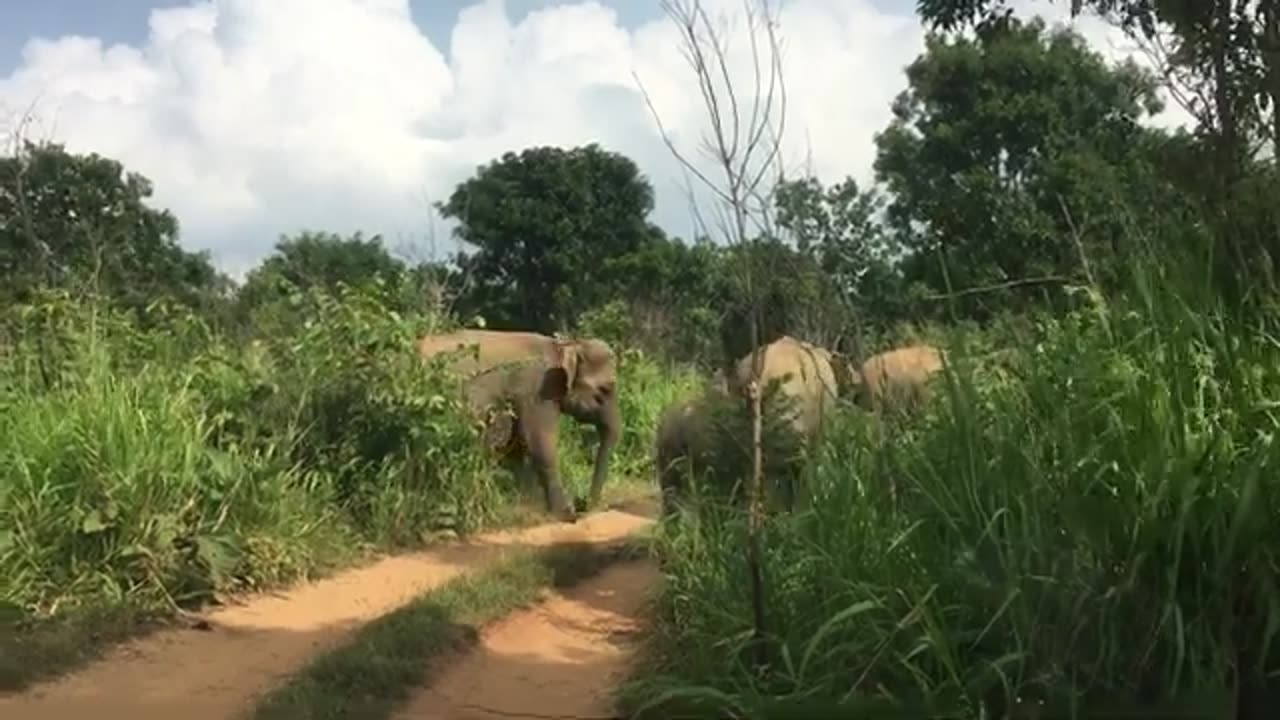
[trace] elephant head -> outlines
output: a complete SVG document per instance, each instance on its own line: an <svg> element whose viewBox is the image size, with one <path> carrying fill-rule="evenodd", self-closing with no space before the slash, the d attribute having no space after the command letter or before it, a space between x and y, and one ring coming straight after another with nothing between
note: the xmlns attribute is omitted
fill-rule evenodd
<svg viewBox="0 0 1280 720"><path fill-rule="evenodd" d="M811 437L820 429L822 422L834 408L840 392L835 373L832 353L824 348L785 335L760 348L761 358L760 385L763 392L773 380L780 383L779 391L796 405L789 414L790 423L803 438ZM748 353L738 360L727 383L732 393L741 394L753 375L753 353Z"/></svg>
<svg viewBox="0 0 1280 720"><path fill-rule="evenodd" d="M607 477L610 455L621 436L622 424L617 393L617 367L614 353L606 343L597 339L567 340L555 339L553 348L555 361L551 373L557 376L551 381L552 396L556 397L563 412L581 422L594 425L597 429L599 441L595 460L588 504L593 507L600 502L604 483Z"/></svg>

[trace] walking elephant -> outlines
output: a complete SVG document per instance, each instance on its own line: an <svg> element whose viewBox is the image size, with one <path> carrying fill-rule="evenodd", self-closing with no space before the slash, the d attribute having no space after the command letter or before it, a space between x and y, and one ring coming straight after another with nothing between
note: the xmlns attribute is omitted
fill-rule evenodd
<svg viewBox="0 0 1280 720"><path fill-rule="evenodd" d="M712 479L716 491L725 491L747 477L750 466L750 452L743 440L750 437L749 417L740 398L752 375L752 357L749 352L732 366L729 374L697 397L673 403L661 414L655 439L655 458L664 514L671 514L687 488L686 478L691 474ZM766 474L774 488L784 491L786 507L794 505L794 484L804 446L818 435L839 394L831 353L825 349L784 335L761 348L762 364L760 379L765 414L763 432Z"/></svg>
<svg viewBox="0 0 1280 720"><path fill-rule="evenodd" d="M622 422L617 395L617 372L615 356L608 344L596 339L563 340L529 332L466 330L423 338L419 344L420 354L427 357L469 346L478 346L478 355L459 355L452 367L470 376L465 385L466 399L473 410L482 414L505 408L511 411L508 421L491 421L486 444L511 448L519 446L533 463L543 487L548 511L566 520L573 520L575 511L565 495L559 476L558 445L559 418L562 413L596 428L599 439L587 507L599 504L608 471L609 458L621 435Z"/></svg>
<svg viewBox="0 0 1280 720"><path fill-rule="evenodd" d="M855 400L860 406L873 411L908 411L920 408L929 398L929 380L944 367L944 356L938 348L924 343L895 349L874 355L863 362L859 370Z"/></svg>
<svg viewBox="0 0 1280 720"><path fill-rule="evenodd" d="M775 380L780 383L779 390L794 405L786 411L786 417L796 432L803 438L813 438L820 430L823 422L834 408L839 392L832 353L826 349L785 335L761 348L762 360L760 383L762 393ZM738 360L728 383L731 392L740 395L752 376L753 353L748 353Z"/></svg>

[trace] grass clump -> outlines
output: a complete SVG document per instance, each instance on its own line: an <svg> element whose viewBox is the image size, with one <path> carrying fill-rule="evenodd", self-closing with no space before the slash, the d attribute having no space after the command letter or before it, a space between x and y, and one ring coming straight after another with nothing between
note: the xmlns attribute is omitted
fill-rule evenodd
<svg viewBox="0 0 1280 720"><path fill-rule="evenodd" d="M1273 321L1235 319L1211 303L1188 300L1169 279L1145 277L1134 300L1112 306L1100 301L1065 318L1040 320L1027 336L981 340L1024 350L995 364L964 352L970 337L952 335L952 368L936 381L935 399L925 416L891 423L847 409L805 474L815 501L804 511L772 518L765 536L771 666L762 674L746 662L752 615L743 588L745 519L727 508L707 506L661 534L665 588L644 674L623 693L625 707L666 716L689 703L705 716L780 717L802 706L849 712L872 701L959 717L1001 717L1013 707L1082 718L1102 712L1177 710L1179 717L1222 717L1264 702L1280 662L1274 639L1280 620L1276 582L1280 500L1271 472L1279 460L1274 398L1280 395L1280 346Z"/></svg>
<svg viewBox="0 0 1280 720"><path fill-rule="evenodd" d="M621 557L635 552L639 545L633 541L604 546L572 542L544 549L516 551L489 568L464 575L363 627L350 642L318 658L283 686L270 693L253 712L254 720L288 720L292 718L384 718L409 697L412 690L427 681L433 661L476 644L480 627L539 600L548 587L566 587L595 574Z"/></svg>

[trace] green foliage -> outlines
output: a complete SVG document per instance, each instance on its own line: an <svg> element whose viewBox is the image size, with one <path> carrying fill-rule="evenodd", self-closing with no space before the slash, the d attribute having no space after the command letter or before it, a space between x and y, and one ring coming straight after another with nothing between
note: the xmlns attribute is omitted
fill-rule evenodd
<svg viewBox="0 0 1280 720"><path fill-rule="evenodd" d="M26 299L32 291L44 288L88 287L133 308L140 308L159 298L171 298L194 307L207 307L221 298L227 282L212 267L206 253L188 253L177 242L178 223L171 213L146 206L153 190L150 181L137 173L125 172L119 162L98 155L69 154L61 145L24 143L19 154L0 158L0 288L0 303Z"/></svg>
<svg viewBox="0 0 1280 720"><path fill-rule="evenodd" d="M847 412L807 471L815 500L807 511L774 519L766 531L768 600L774 667L760 678L742 660L752 616L742 589L745 521L740 514L710 513L668 529L663 541L666 579L649 678L630 689L631 702L658 698L665 689L725 693L719 703L762 708L770 702L924 701L973 716L977 704L1005 695L1036 699L1057 712L1156 708L1171 698L1215 698L1216 708L1197 717L1220 717L1232 688L1223 663L1242 662L1243 684L1258 684L1280 661L1271 639L1277 598L1274 514L1280 507L1266 470L1280 458L1271 439L1278 429L1271 399L1280 390L1274 321L1242 326L1172 276L1140 268L1133 296L1096 302L1059 320L1048 317L975 347L964 333L948 344L953 362L927 415L914 423L882 425L857 412ZM1007 352L999 362L987 353L993 341Z"/></svg>
<svg viewBox="0 0 1280 720"><path fill-rule="evenodd" d="M7 478L0 492L0 599L32 613L79 604L133 604L145 607L203 600L215 592L267 585L305 576L352 557L362 543L417 544L439 529L466 531L495 519L504 498L489 455L477 451L478 431L462 404L456 381L438 365L419 360L412 344L431 318L398 316L373 296L339 286L336 296L317 289L293 298L310 319L298 334L238 346L222 340L190 316L152 317L148 329L106 306L63 298L11 309L6 326L13 341L0 366L0 475Z"/></svg>
<svg viewBox="0 0 1280 720"><path fill-rule="evenodd" d="M307 318L306 309L297 302L299 293L314 290L335 293L343 286L360 289L368 297L375 297L390 311L439 314L444 298L442 292L451 279L447 268L430 262L411 267L388 253L378 235L366 240L359 232L346 239L335 234L305 232L295 237L280 239L273 253L248 274L236 297L237 329L265 337L293 334Z"/></svg>
<svg viewBox="0 0 1280 720"><path fill-rule="evenodd" d="M605 276L614 280L603 288L610 300L600 305L583 310L578 317L578 329L585 334L603 338L612 343L632 346L660 356L683 362L707 361L716 356L715 331L718 315L718 294L722 272L722 251L708 242L688 244L656 233L633 252L606 260Z"/></svg>
<svg viewBox="0 0 1280 720"><path fill-rule="evenodd" d="M287 297L293 290L318 288L332 292L341 284L353 286L378 278L390 282L395 282L406 269L404 263L391 256L383 246L379 235L366 240L360 232L348 238L328 233L303 232L295 237L282 237L275 247L275 252L249 272L237 295L242 306L251 307Z"/></svg>
<svg viewBox="0 0 1280 720"><path fill-rule="evenodd" d="M165 332L142 333L118 322L108 329L83 325L67 333L70 354L59 367L46 368L47 378L18 371L40 363L20 349L5 363L10 389L4 400L0 453L0 474L8 479L0 491L0 569L0 598L33 611L80 602L164 604L207 598L214 590L234 589L265 580L303 576L341 558L350 539L341 527L324 521L333 514L272 447L253 452L231 452L210 446L213 427L193 383L192 371L183 365L132 361L112 354L131 345L164 344ZM92 313L69 303L60 310L69 315Z"/></svg>
<svg viewBox="0 0 1280 720"><path fill-rule="evenodd" d="M475 453L477 433L463 407L459 387L437 359L424 366L415 349L415 341L434 327L434 318L402 315L387 309L385 299L372 292L359 292L340 285L336 295L315 289L292 298L308 321L297 334L263 342L275 364L271 386L258 385L257 400L250 410L265 427L289 427L298 439L289 446L292 459L306 471L328 476L338 503L348 511L360 528L390 543L414 542L423 531L445 529L466 530L490 519L495 490L487 457ZM232 414L232 421L246 418Z"/></svg>
<svg viewBox="0 0 1280 720"><path fill-rule="evenodd" d="M829 306L824 314L836 316L834 337L847 342L829 342L830 347L844 349L843 345L854 345L855 354L861 354L858 342L872 331L905 316L910 308L896 263L902 251L897 238L882 225L878 216L885 203L885 197L874 189L863 191L851 177L826 189L817 178L808 177L779 183L774 195L779 227L794 238L798 253L814 259L833 286L827 303L838 303L845 311L837 315ZM845 337L855 327L861 330L856 337Z"/></svg>
<svg viewBox="0 0 1280 720"><path fill-rule="evenodd" d="M458 220L455 237L477 249L471 254L457 257L461 271L473 284L462 298L461 311L467 317L483 309L490 327L554 332L569 327L579 311L608 299L604 289L612 284L606 268L608 260L636 251L657 232L645 219L653 207L653 190L632 160L593 144L568 150L552 147L537 147L503 155L501 159L479 168L475 176L461 183L439 210L444 217Z"/></svg>
<svg viewBox="0 0 1280 720"><path fill-rule="evenodd" d="M929 37L926 52L906 69L910 88L895 101L893 123L877 137L876 171L893 195L887 215L912 256L905 267L909 279L920 280L938 292L1047 277L1111 283L1133 220L1127 213L1136 206L1166 212L1175 204L1172 192L1161 195L1149 155L1156 134L1136 124L1160 108L1152 78L1131 64L1112 68L1075 33L1064 29L1046 33L1039 18L1025 24L1013 20L973 39ZM968 313L978 312L978 302L1009 307L1019 296L1006 292L987 294L960 307ZM1031 291L1041 296L1056 286L1039 285Z"/></svg>
<svg viewBox="0 0 1280 720"><path fill-rule="evenodd" d="M833 284L833 277L825 272L815 259L774 238L761 238L726 248L723 252L717 298L720 311L720 367L727 367L751 352L751 317L755 316L759 345L768 344L785 334L825 346L837 346L842 337L850 333L852 320L850 306L842 301Z"/></svg>

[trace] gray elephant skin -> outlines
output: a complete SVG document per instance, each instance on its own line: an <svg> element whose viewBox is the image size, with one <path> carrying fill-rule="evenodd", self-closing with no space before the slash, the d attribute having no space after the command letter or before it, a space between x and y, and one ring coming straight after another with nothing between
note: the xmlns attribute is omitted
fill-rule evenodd
<svg viewBox="0 0 1280 720"><path fill-rule="evenodd" d="M771 480L794 481L796 451L817 437L839 398L832 353L822 348L786 335L761 348L762 362L760 384L766 400L765 454ZM750 352L733 365L731 375L697 397L673 403L661 414L655 438L654 456L665 516L673 513L686 488L688 473L725 472L735 476L745 473L745 452L726 457L721 451L738 444L726 441L728 435L748 432L748 426L741 422L728 423L729 416L717 412L717 408L732 405L726 400L738 399L739 410L744 409L743 392L752 375L753 356ZM787 507L795 502L791 482L785 482Z"/></svg>
<svg viewBox="0 0 1280 720"><path fill-rule="evenodd" d="M621 435L622 422L617 395L617 371L615 355L609 345L597 339L559 339L531 332L471 330L426 336L419 341L419 352L424 358L473 346L478 347L478 356L464 350L451 364L452 368L468 377L464 389L468 404L476 413L489 414L508 408L511 412L510 421L491 421L488 427L486 445L522 449L532 462L544 491L548 512L571 522L577 513L565 494L559 475L558 450L559 417L562 413L596 428L599 439L587 507L598 506L607 476L610 456Z"/></svg>

